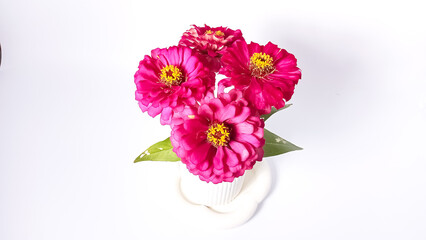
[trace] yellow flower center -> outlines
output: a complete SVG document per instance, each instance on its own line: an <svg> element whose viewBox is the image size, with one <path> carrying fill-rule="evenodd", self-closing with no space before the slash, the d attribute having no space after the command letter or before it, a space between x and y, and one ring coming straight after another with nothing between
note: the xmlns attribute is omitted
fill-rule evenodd
<svg viewBox="0 0 426 240"><path fill-rule="evenodd" d="M219 30L215 32L215 35L219 37L222 37L226 35L221 31Z"/></svg>
<svg viewBox="0 0 426 240"><path fill-rule="evenodd" d="M205 34L209 34L209 35L214 33L210 30L207 30L206 29Z"/></svg>
<svg viewBox="0 0 426 240"><path fill-rule="evenodd" d="M207 131L207 139L210 143L216 147L221 146L226 146L230 140L230 128L224 125L226 124L222 123L216 123L211 125Z"/></svg>
<svg viewBox="0 0 426 240"><path fill-rule="evenodd" d="M177 67L173 65L167 65L161 69L161 72L160 77L162 82L168 86L177 85L179 85L182 81L183 83L184 77L182 71Z"/></svg>
<svg viewBox="0 0 426 240"><path fill-rule="evenodd" d="M269 55L265 53L254 53L250 58L250 68L252 75L252 76L259 77L263 77L268 74L274 71L273 60L273 58Z"/></svg>

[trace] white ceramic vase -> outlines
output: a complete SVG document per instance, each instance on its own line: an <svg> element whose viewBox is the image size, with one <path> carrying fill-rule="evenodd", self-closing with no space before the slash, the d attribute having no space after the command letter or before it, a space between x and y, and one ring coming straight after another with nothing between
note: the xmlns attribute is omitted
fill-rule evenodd
<svg viewBox="0 0 426 240"><path fill-rule="evenodd" d="M200 180L198 176L194 175L188 171L185 164L180 163L180 174L181 178L180 185L180 189L183 196L190 202L196 204L208 206L215 206L224 205L230 203L240 192L244 183L245 175L235 178L233 182L224 182L216 184L210 182L210 183Z"/></svg>

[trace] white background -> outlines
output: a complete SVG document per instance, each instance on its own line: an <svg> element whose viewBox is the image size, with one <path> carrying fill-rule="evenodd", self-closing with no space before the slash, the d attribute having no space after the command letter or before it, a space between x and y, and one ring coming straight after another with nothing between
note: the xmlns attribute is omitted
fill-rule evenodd
<svg viewBox="0 0 426 240"><path fill-rule="evenodd" d="M207 1L106 1L84 0L62 1L46 0L42 1L0 0L0 42L4 51L0 72L0 240L75 239L394 239L426 239L426 156L424 147L426 131L426 46L425 13L420 1ZM269 159L273 174L273 188L252 219L243 226L230 230L198 233L185 222L186 215L173 208L167 196L172 187L167 181L174 172L174 165L169 163L133 163L133 159L151 144L168 137L170 129L140 111L134 98L133 76L140 60L154 48L175 45L184 31L193 24L241 28L246 40L265 44L269 40L296 55L303 74L291 102L293 106L268 120L267 128L305 149Z"/></svg>

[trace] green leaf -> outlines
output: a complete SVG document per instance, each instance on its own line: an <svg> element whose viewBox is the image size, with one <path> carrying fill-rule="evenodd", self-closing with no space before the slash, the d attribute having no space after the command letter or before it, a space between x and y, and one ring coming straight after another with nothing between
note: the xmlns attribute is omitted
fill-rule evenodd
<svg viewBox="0 0 426 240"><path fill-rule="evenodd" d="M264 130L264 134L265 144L263 148L264 152L264 157L267 157L279 155L285 153L296 150L301 150L303 149L287 141L275 134L271 132L265 128Z"/></svg>
<svg viewBox="0 0 426 240"><path fill-rule="evenodd" d="M147 161L169 161L173 162L180 161L180 158L173 151L173 146L171 145L170 138L168 138L164 140L154 144L137 157L134 162Z"/></svg>
<svg viewBox="0 0 426 240"><path fill-rule="evenodd" d="M291 106L293 104L286 104L284 107L278 110L274 107L271 108L271 112L268 114L262 115L261 118L263 118L265 122L268 118L269 118L274 114L277 112L287 108Z"/></svg>

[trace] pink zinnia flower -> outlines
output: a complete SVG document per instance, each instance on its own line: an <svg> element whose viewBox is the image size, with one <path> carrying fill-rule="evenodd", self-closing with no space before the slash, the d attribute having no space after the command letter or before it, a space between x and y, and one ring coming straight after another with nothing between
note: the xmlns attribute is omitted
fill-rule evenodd
<svg viewBox="0 0 426 240"><path fill-rule="evenodd" d="M172 123L172 127L171 142L173 146L173 150L181 160L187 167L190 172L198 176L203 181L216 183L233 181L237 177L243 175L245 171L251 169L256 161L261 161L263 156L263 146L265 142L263 135L264 122L260 119L258 115L254 115L246 100L242 98L242 93L233 89L228 93L221 93L218 98L206 98L199 107L188 107L173 118Z"/></svg>
<svg viewBox="0 0 426 240"><path fill-rule="evenodd" d="M278 109L284 107L286 101L290 100L294 92L294 88L301 76L300 70L297 66L297 61L293 54L288 53L287 51L278 47L270 42L264 46L252 42L248 44L244 41L238 40L224 54L222 58L223 67L219 72L229 77L219 82L219 90L223 92L223 88L233 86L237 89L242 90L245 98L258 110L260 114L265 114L271 112L271 105Z"/></svg>
<svg viewBox="0 0 426 240"><path fill-rule="evenodd" d="M213 71L217 72L220 69L221 65L220 59L223 51L225 51L227 47L232 45L233 42L239 39L243 39L242 34L240 30L233 30L228 28L220 27L212 28L206 25L204 27L200 27L193 25L193 27L185 32L180 40L179 45L184 46L190 47L201 53L204 56L207 63Z"/></svg>
<svg viewBox="0 0 426 240"><path fill-rule="evenodd" d="M151 56L146 55L144 59L139 63L139 69L134 76L137 89L135 95L140 107L143 112L147 111L150 116L154 117L161 113L160 123L164 125L169 124L175 111L180 111L186 105L193 105L204 97L208 91L214 91L214 74L207 69L200 60L198 54L188 47L175 46L170 48L160 49L158 48L151 51Z"/></svg>

